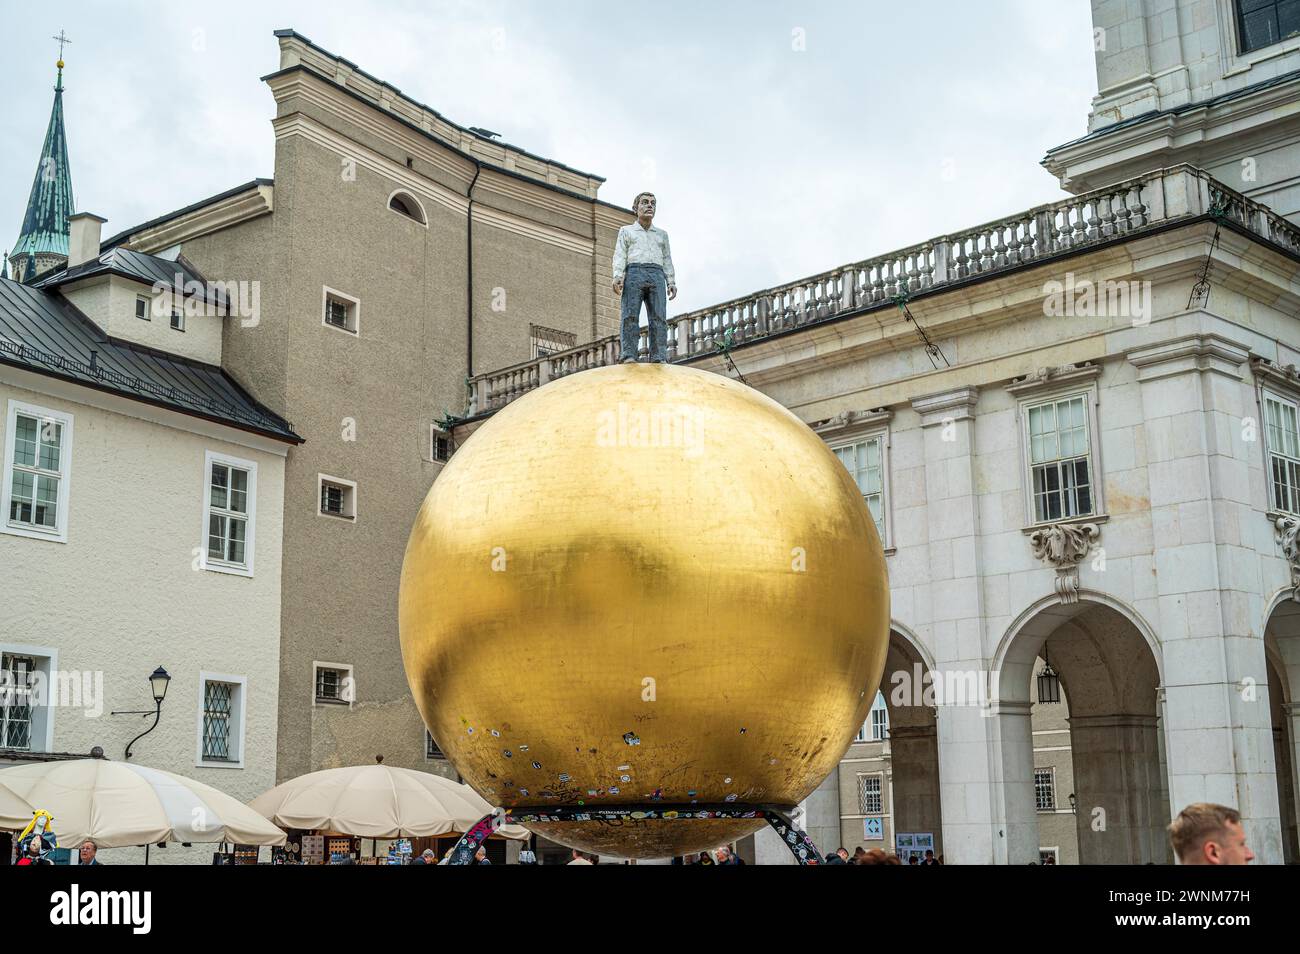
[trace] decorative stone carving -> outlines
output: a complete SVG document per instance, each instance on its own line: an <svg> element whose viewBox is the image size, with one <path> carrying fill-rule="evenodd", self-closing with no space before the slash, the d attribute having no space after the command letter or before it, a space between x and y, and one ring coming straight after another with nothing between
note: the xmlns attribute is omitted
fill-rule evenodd
<svg viewBox="0 0 1300 954"><path fill-rule="evenodd" d="M1275 537L1290 568L1293 601L1300 602L1300 540L1297 539L1300 534L1300 520L1292 516L1279 516L1274 520Z"/></svg>
<svg viewBox="0 0 1300 954"><path fill-rule="evenodd" d="M1005 387L1011 394L1023 395L1050 388L1078 385L1096 378L1100 375L1100 366L1087 362L1050 367L1041 367L1022 377L1014 379Z"/></svg>
<svg viewBox="0 0 1300 954"><path fill-rule="evenodd" d="M1055 590L1062 603L1078 603L1079 580L1078 563L1084 560L1099 539L1100 531L1096 523L1069 524L1063 523L1036 530L1028 537L1034 557L1053 567L1056 571Z"/></svg>

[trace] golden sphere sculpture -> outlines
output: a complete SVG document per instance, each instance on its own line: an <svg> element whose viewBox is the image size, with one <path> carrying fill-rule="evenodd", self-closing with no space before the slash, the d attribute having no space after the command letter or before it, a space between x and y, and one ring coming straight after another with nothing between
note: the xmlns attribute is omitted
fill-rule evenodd
<svg viewBox="0 0 1300 954"><path fill-rule="evenodd" d="M885 559L873 521L851 474L811 429L768 396L723 376L674 365L628 364L593 369L558 379L508 404L474 432L441 472L418 513L405 555L400 594L400 634L404 664L416 704L437 743L467 783L490 802L510 808L654 806L689 811L691 805L796 806L835 768L864 720L876 693L887 650L890 614ZM617 827L593 821L532 823L532 830L570 847L621 857L659 858L708 849L759 830L763 819L630 819Z"/></svg>

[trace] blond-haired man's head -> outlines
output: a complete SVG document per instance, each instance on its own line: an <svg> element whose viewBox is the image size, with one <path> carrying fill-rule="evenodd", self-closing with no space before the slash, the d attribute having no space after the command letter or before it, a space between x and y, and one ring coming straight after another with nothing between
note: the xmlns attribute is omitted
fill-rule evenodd
<svg viewBox="0 0 1300 954"><path fill-rule="evenodd" d="M1181 863L1187 865L1244 865L1254 860L1254 856L1247 844L1239 812L1232 808L1212 803L1194 803L1184 808L1168 827L1172 848Z"/></svg>

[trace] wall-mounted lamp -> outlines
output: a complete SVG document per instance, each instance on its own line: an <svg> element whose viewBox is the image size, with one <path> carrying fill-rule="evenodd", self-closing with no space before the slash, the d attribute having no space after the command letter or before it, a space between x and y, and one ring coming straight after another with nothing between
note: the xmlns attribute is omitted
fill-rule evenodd
<svg viewBox="0 0 1300 954"><path fill-rule="evenodd" d="M111 715L128 714L139 714L146 717L151 714L155 716L153 724L144 732L132 739L127 745L125 751L125 758L129 759L131 755L131 748L136 741L153 731L160 719L161 705L165 697L171 677L163 667L159 666L149 677L153 698L155 702L155 710L115 711Z"/></svg>

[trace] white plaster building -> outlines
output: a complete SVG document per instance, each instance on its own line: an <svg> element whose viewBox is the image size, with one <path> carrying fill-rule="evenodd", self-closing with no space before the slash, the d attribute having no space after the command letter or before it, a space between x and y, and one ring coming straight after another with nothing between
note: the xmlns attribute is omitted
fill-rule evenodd
<svg viewBox="0 0 1300 954"><path fill-rule="evenodd" d="M0 516L0 662L7 690L0 702L0 764L71 757L125 758L126 746L153 723L155 707L148 676L161 666L171 677L156 729L132 744L131 760L195 778L247 801L275 784L284 470L287 449L299 441L286 422L256 403L221 367L221 325L234 320L223 291L209 285L185 263L118 250L99 256L100 218L72 216L70 265L28 286L0 278L0 438L3 512ZM156 851L154 861L209 861L214 845ZM105 861L130 861L141 853L127 848L105 852Z"/></svg>

